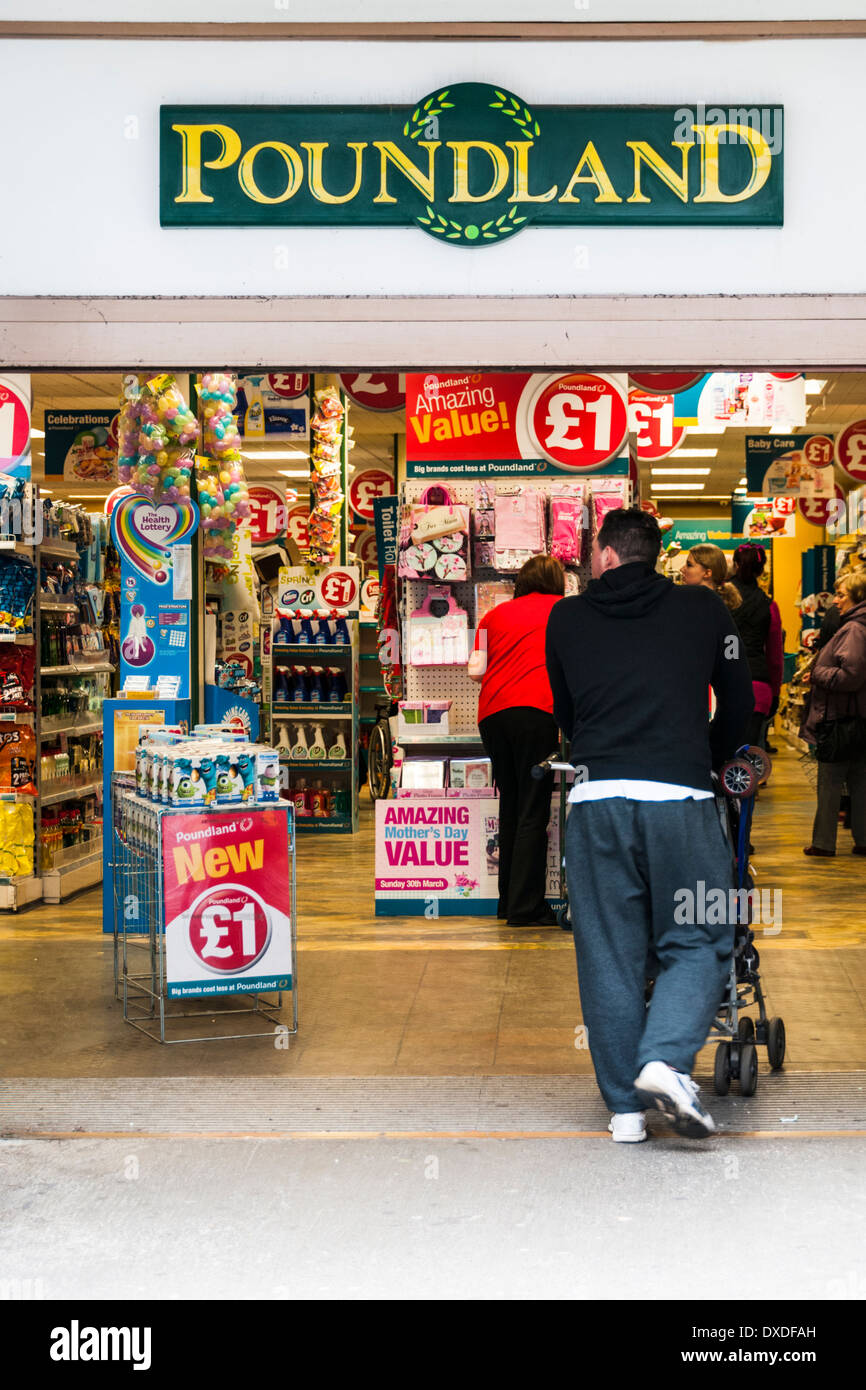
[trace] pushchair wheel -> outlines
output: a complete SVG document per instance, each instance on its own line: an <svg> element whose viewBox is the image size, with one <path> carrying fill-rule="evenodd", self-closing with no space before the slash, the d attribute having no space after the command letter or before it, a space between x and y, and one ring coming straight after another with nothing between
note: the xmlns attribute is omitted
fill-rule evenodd
<svg viewBox="0 0 866 1390"><path fill-rule="evenodd" d="M753 1042L755 1038L755 1028L753 1019L748 1016L741 1016L738 1021L738 1037L741 1041L748 1042Z"/></svg>
<svg viewBox="0 0 866 1390"><path fill-rule="evenodd" d="M562 930L569 931L573 930L568 903L557 910L557 920Z"/></svg>
<svg viewBox="0 0 866 1390"><path fill-rule="evenodd" d="M757 1087L758 1073L758 1067L757 1048L753 1042L743 1042L740 1047L739 1070L739 1085L741 1095L748 1097L754 1095Z"/></svg>
<svg viewBox="0 0 866 1390"><path fill-rule="evenodd" d="M756 745L750 745L742 756L753 765L757 774L759 784L763 784L768 781L772 768L772 760L764 749Z"/></svg>
<svg viewBox="0 0 866 1390"><path fill-rule="evenodd" d="M714 1062L714 1072L713 1081L715 1094L722 1096L727 1095L729 1091L731 1078L730 1047L727 1042L720 1042L716 1048Z"/></svg>
<svg viewBox="0 0 866 1390"><path fill-rule="evenodd" d="M769 1065L774 1072L782 1067L784 1060L786 1048L786 1038L784 1022L780 1017L775 1017L769 1020L767 1031L767 1048Z"/></svg>
<svg viewBox="0 0 866 1390"><path fill-rule="evenodd" d="M722 766L719 776L724 792L729 796L735 798L747 798L753 795L758 785L758 774L752 762L743 757L738 757L727 762Z"/></svg>

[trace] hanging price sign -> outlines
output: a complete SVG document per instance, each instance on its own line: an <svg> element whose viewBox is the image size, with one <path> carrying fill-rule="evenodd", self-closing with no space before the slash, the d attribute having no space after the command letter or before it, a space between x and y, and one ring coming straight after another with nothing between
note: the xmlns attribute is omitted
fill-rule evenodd
<svg viewBox="0 0 866 1390"><path fill-rule="evenodd" d="M674 395L654 395L633 391L629 395L629 429L635 437L637 456L640 461L654 462L665 458L675 451L683 442L687 433L686 427L674 424Z"/></svg>
<svg viewBox="0 0 866 1390"><path fill-rule="evenodd" d="M531 428L542 454L560 466L577 471L590 471L622 453L627 436L628 417L625 399L615 385L602 376L577 373L555 379L544 388L533 404L531 416Z"/></svg>
<svg viewBox="0 0 866 1390"><path fill-rule="evenodd" d="M356 473L353 477L349 486L349 497L352 511L364 520L372 522L374 517L373 501L377 498L393 495L395 491L394 480L391 474L382 469L372 468Z"/></svg>
<svg viewBox="0 0 866 1390"><path fill-rule="evenodd" d="M285 532L287 521L287 510L285 493L279 488L269 485L254 485L249 488L251 541L255 545L270 544Z"/></svg>
<svg viewBox="0 0 866 1390"><path fill-rule="evenodd" d="M402 409L406 404L405 378L402 374L392 373L358 373L341 375L339 379L343 389L353 402L365 409L382 412L393 412Z"/></svg>
<svg viewBox="0 0 866 1390"><path fill-rule="evenodd" d="M798 500L798 508L806 520L815 526L836 529L844 525L846 514L845 494L837 483L835 489L835 497L829 498L816 497L810 498L801 496Z"/></svg>

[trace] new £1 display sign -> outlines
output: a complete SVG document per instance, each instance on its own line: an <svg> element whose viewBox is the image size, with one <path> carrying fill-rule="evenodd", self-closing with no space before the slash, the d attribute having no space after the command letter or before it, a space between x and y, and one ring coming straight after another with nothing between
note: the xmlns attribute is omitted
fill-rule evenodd
<svg viewBox="0 0 866 1390"><path fill-rule="evenodd" d="M165 816L162 820L167 982L168 998L207 997L291 989L292 985L291 882L288 846L288 807L221 813Z"/></svg>

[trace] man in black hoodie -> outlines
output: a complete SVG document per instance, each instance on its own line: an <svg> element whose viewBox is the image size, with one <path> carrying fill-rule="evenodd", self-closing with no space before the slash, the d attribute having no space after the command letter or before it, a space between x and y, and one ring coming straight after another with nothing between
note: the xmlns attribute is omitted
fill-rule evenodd
<svg viewBox="0 0 866 1390"><path fill-rule="evenodd" d="M571 760L577 768L566 832L566 863L583 1013L598 1083L612 1113L610 1129L618 1143L645 1139L644 1109L655 1104L682 1134L703 1138L714 1132L714 1123L701 1104L690 1071L723 995L732 950L733 925L702 922L701 904L715 887L727 893L733 883L731 857L713 797L711 770L742 744L753 703L750 669L727 608L715 594L701 586L676 586L655 572L662 537L654 517L638 509L609 512L593 545L593 579L582 594L562 601L550 612L545 649L557 723L571 740ZM644 1005L648 960L656 982L649 1008ZM709 722L709 686L717 698L716 718Z"/></svg>

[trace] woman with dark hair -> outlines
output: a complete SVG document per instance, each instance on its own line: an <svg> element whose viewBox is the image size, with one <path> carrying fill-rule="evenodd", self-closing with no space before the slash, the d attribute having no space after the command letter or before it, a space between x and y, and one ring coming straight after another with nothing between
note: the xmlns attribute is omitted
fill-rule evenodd
<svg viewBox="0 0 866 1390"><path fill-rule="evenodd" d="M734 553L734 570L732 581L742 601L731 613L742 642L752 679L754 699L754 710L749 723L747 737L750 744L760 744L766 723L778 707L783 671L783 646L781 617L778 607L760 587L757 581L766 566L766 553L763 546L748 543L737 547Z"/></svg>
<svg viewBox="0 0 866 1390"><path fill-rule="evenodd" d="M539 554L528 561L517 574L513 599L498 605L479 623L468 675L481 684L478 714L479 728L499 792L499 916L513 926L554 926L557 920L546 903L547 833L554 775L535 780L531 769L557 748L559 740L545 658L545 637L549 612L564 594L564 569L557 559Z"/></svg>

